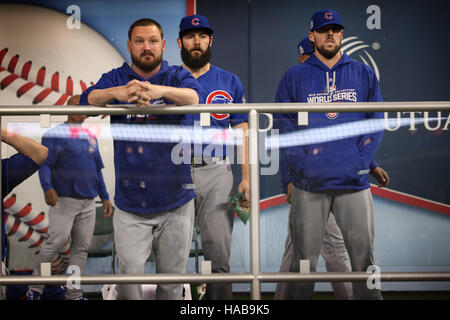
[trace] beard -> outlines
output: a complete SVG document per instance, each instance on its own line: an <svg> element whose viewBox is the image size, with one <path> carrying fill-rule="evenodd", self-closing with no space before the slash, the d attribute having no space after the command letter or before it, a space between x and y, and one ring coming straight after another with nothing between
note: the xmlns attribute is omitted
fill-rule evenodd
<svg viewBox="0 0 450 320"><path fill-rule="evenodd" d="M206 65L210 61L211 57L211 48L209 45L208 48L204 51L202 51L200 47L195 47L191 50L190 51L185 48L183 44L181 50L181 57L184 64L193 69L197 69L201 68ZM201 51L201 55L194 55L190 54L195 50L197 50Z"/></svg>
<svg viewBox="0 0 450 320"><path fill-rule="evenodd" d="M144 51L138 58L135 54L131 54L132 63L140 69L145 72L150 72L154 70L157 66L161 64L162 60L162 54L158 57L156 57L153 53L146 51ZM147 62L140 59L143 57L147 55L149 55L154 58L149 62Z"/></svg>
<svg viewBox="0 0 450 320"><path fill-rule="evenodd" d="M316 49L321 55L327 59L332 59L338 53L341 48L341 43L339 42L335 47L334 49L326 49L324 45L320 47L316 47Z"/></svg>

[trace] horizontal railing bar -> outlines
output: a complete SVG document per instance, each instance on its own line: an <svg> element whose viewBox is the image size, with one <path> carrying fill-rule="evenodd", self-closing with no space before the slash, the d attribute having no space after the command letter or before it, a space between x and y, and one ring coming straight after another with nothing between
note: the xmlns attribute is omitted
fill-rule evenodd
<svg viewBox="0 0 450 320"><path fill-rule="evenodd" d="M344 282L348 281L355 282L366 281L370 276L375 277L375 274L364 272L329 272L319 273L314 273L304 274L282 273L263 273L257 276L258 280L262 282L312 282L310 281L319 282ZM395 282L412 281L450 281L450 272L381 272L379 275L379 281Z"/></svg>
<svg viewBox="0 0 450 320"><path fill-rule="evenodd" d="M51 105L29 106L0 106L0 116L15 115L38 115L42 114L59 115L75 114L96 115L110 114L110 115L133 114L183 114L204 112L217 113L247 113L251 110L255 110L260 113L277 113L310 112L314 113L325 112L372 112L377 111L381 112L400 111L406 112L435 111L450 111L450 101L414 101L412 102L375 102L353 103L325 103L321 104L311 103L257 103L235 104L209 104L178 106L169 105L156 107L152 106L138 107L127 105L109 105L104 107L88 106L57 106Z"/></svg>
<svg viewBox="0 0 450 320"><path fill-rule="evenodd" d="M317 272L308 274L292 273L264 273L254 276L249 273L213 274L206 275L198 274L163 274L127 275L123 274L109 275L83 275L79 277L75 277L72 275L36 276L18 276L14 275L4 276L0 278L0 285L10 285L27 284L31 285L44 284L54 285L65 284L69 282L77 281L81 284L148 284L171 283L202 283L221 282L248 283L255 279L262 282L348 282L346 281L357 282L366 281L370 276L375 277L373 273L359 272L343 272L339 273L331 272ZM380 281L391 282L400 282L409 281L414 282L433 281L450 281L450 272L382 272L377 275Z"/></svg>
<svg viewBox="0 0 450 320"><path fill-rule="evenodd" d="M171 283L192 283L199 282L203 283L218 282L226 282L243 283L250 282L254 279L253 275L247 273L239 274L227 274L224 278L223 274L211 274L207 275L197 274L169 274L159 273L157 274L131 275L124 274L108 275L82 275L76 278L74 275L37 276L4 276L0 278L0 285L5 285L28 284L32 285L41 284L49 284L53 285L64 284L68 282L80 281L80 284L148 284Z"/></svg>

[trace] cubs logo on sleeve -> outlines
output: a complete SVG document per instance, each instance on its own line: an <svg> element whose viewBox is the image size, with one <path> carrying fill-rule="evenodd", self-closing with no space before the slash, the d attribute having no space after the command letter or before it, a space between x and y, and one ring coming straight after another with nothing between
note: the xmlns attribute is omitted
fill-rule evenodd
<svg viewBox="0 0 450 320"><path fill-rule="evenodd" d="M227 104L232 103L233 99L229 93L223 90L215 90L210 93L207 97L206 102L208 104ZM222 120L227 118L231 115L227 113L214 113L210 115L215 119L218 120Z"/></svg>

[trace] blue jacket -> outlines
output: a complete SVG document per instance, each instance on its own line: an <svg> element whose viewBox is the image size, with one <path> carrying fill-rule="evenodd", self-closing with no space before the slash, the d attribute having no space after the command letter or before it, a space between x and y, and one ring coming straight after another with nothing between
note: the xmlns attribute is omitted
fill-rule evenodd
<svg viewBox="0 0 450 320"><path fill-rule="evenodd" d="M50 150L46 160L39 170L39 176L42 188L45 192L50 189L54 189L57 193L59 197L69 197L81 199L94 198L99 195L102 200L108 200L109 196L106 188L101 170L104 166L99 152L97 138L86 129L79 124L66 122L47 131L42 138L42 144Z"/></svg>
<svg viewBox="0 0 450 320"><path fill-rule="evenodd" d="M191 200L195 196L192 186L192 180L190 170L190 164L175 165L171 158L171 153L176 144L172 142L151 142L145 141L147 136L125 137L119 126L124 124L133 128L151 128L155 125L180 125L184 115L152 115L119 115L111 116L112 132L114 143L115 181L115 204L122 210L133 213L148 214L176 209ZM134 72L130 66L125 63L120 67L103 74L97 84L87 89L81 96L80 104L88 104L87 96L93 89L103 89L127 84L131 80L136 79L154 84L195 89L199 97L200 103L204 103L204 92L196 79L186 70L180 66L169 66L167 62L163 61L159 72L148 79L144 79ZM173 103L165 99L160 99L151 102L154 104ZM115 100L109 104L126 104ZM125 130L125 133L133 131Z"/></svg>
<svg viewBox="0 0 450 320"><path fill-rule="evenodd" d="M219 104L242 103L245 101L243 86L241 82L237 76L211 64L211 69L197 79L206 93L206 104ZM224 129L228 129L231 124L232 127L244 122L248 122L248 114L243 114L233 113L213 114L210 115L211 124L210 128ZM195 122L199 122L200 118L199 114L188 114L183 122L186 125L193 126ZM221 155L216 155L216 149L211 149L211 156L227 156L227 151L225 145ZM206 147L210 144L204 143L201 149L203 153ZM196 151L201 148L195 148L194 151ZM202 155L195 155L196 157L200 157Z"/></svg>
<svg viewBox="0 0 450 320"><path fill-rule="evenodd" d="M297 188L308 191L341 190L361 190L369 187L369 173L374 167L373 159L382 137L382 132L376 132L343 139L307 145L289 147L282 152L282 184L285 191L286 182L293 182ZM306 62L290 68L284 75L280 82L276 96L276 102L303 102L316 103L339 102L371 102L382 101L381 91L373 70L344 54L336 65L331 70L326 66L313 54ZM356 111L352 113L308 113L308 126L297 126L297 114L280 114L276 116L275 126L279 128L281 133L286 133L309 129L328 127L351 122L355 122L355 126L363 126L366 119L382 118L382 112L362 113ZM332 128L326 134L334 136Z"/></svg>

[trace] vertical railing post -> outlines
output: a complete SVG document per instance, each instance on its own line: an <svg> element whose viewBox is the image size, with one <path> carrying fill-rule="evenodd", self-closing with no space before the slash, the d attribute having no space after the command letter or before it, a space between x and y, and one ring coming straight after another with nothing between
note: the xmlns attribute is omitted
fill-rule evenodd
<svg viewBox="0 0 450 320"><path fill-rule="evenodd" d="M260 281L256 278L260 273L260 234L259 197L259 175L258 130L258 113L254 110L249 111L249 128L248 132L249 136L249 163L250 185L250 242L251 264L251 272L254 278L251 284L251 300L261 300L261 286Z"/></svg>

